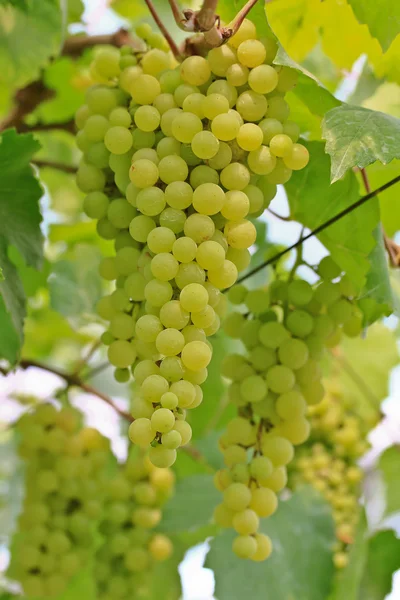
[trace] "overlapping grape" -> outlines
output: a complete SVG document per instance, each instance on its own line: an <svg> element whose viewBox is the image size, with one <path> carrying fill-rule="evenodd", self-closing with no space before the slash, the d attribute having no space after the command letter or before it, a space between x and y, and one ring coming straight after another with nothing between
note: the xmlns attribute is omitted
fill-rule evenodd
<svg viewBox="0 0 400 600"><path fill-rule="evenodd" d="M151 34L146 27L139 32L146 42L145 52L133 54L130 49L105 48L96 54L91 73L104 83L88 90L85 104L77 113L77 144L84 153L77 175L78 186L85 192L84 209L89 217L98 219L97 230L101 237L115 241L115 255L104 258L99 271L106 280L116 282L114 291L99 302L98 313L110 323L103 337L117 380L127 382L132 372L137 386L130 437L139 446L150 447L150 459L158 467L168 467L175 461L176 449L190 440L191 430L184 413L202 402L201 384L205 381L213 350L207 338L218 332L227 301L221 292L234 284L239 271L247 267L250 259L249 248L256 240L256 228L250 219L260 215L275 195L277 184L286 182L294 169L302 169L308 163L308 151L298 142L299 128L288 120L289 108L283 97L296 83L297 73L289 68L271 66L277 47L271 39L257 40L255 25L246 19L238 33L225 45L211 50L207 57L189 56L178 66L169 53L157 48L149 49Z"/></svg>
<svg viewBox="0 0 400 600"><path fill-rule="evenodd" d="M354 291L351 284L331 258L327 256L319 265L320 282L314 287L304 280L294 279L288 282L276 280L269 287L249 291L242 285L235 286L229 293L231 303L245 306L242 312L232 312L224 321L224 330L230 336L241 341L246 349L245 355L235 354L225 357L222 366L222 374L232 380L228 393L230 402L237 407L238 415L228 423L226 431L219 440L226 467L215 474L215 485L224 495L222 504L215 511L215 521L223 527L233 527L238 534L233 544L233 551L240 557L257 561L267 559L272 549L270 538L259 532L260 518L271 516L277 507L277 494L287 483L286 467L293 459L295 446L306 441L310 433L310 425L307 415L307 408L318 404L323 398L322 372L319 363L325 348L336 344L343 332L357 336L362 326L362 314L353 300Z"/></svg>
<svg viewBox="0 0 400 600"><path fill-rule="evenodd" d="M366 436L373 423L368 423L354 412L354 407L347 405L340 386L333 381L327 381L325 398L319 404L308 408L308 415L312 428L312 435L309 443L302 448L292 465L289 478L289 485L293 490L307 483L319 491L332 506L336 529L337 543L335 547L334 564L339 570L348 564L348 551L354 540L355 531L360 514L360 497L362 493L361 485L363 474L357 462L368 448Z"/></svg>
<svg viewBox="0 0 400 600"><path fill-rule="evenodd" d="M173 491L174 483L174 473L168 469L159 469L153 466L146 456L131 456L118 472L107 484L107 500L104 519L100 530L106 541L96 556L96 567L95 574L97 583L99 600L132 599L146 598L152 575L151 570L155 563L166 560L171 555L173 548L169 538L153 531L161 519L161 506Z"/></svg>
<svg viewBox="0 0 400 600"><path fill-rule="evenodd" d="M20 582L27 597L54 597L62 594L71 579L93 555L96 545L96 529L94 524L101 518L103 510L103 492L105 477L105 467L109 457L109 442L96 430L89 428L79 428L79 417L74 410L66 408L58 410L51 404L43 404L22 418L17 426L21 439L18 452L25 462L25 494L22 512L18 519L18 527L12 547L12 558L9 572L11 577Z"/></svg>

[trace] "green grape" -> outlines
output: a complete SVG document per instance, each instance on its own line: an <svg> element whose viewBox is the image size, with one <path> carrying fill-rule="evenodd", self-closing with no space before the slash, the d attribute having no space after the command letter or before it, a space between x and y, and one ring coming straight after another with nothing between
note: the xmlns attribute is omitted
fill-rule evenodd
<svg viewBox="0 0 400 600"><path fill-rule="evenodd" d="M271 66L263 64L258 66L254 68L250 71L248 79L248 83L252 90L260 94L266 94L271 92L277 87L278 83L278 74L275 69Z"/></svg>
<svg viewBox="0 0 400 600"><path fill-rule="evenodd" d="M196 133L191 141L191 147L193 151L196 156L202 159L210 159L214 157L217 153L219 149L219 141L215 135L208 131L201 131Z"/></svg>
<svg viewBox="0 0 400 600"><path fill-rule="evenodd" d="M286 366L282 365L273 365L268 371L266 377L267 384L269 388L275 393L280 394L290 391L294 387L295 381L295 375L291 369Z"/></svg>
<svg viewBox="0 0 400 600"><path fill-rule="evenodd" d="M126 368L131 366L134 362L136 358L136 352L133 346L128 341L124 340L117 340L112 342L108 348L108 358L111 364L119 368Z"/></svg>
<svg viewBox="0 0 400 600"><path fill-rule="evenodd" d="M267 436L262 441L262 453L269 458L275 467L283 466L289 463L293 459L294 451L292 444L286 438L275 436Z"/></svg>
<svg viewBox="0 0 400 600"><path fill-rule="evenodd" d="M111 224L115 227L119 229L123 229L129 227L130 223L137 213L136 209L123 198L119 198L112 201L109 205L107 212L107 217Z"/></svg>
<svg viewBox="0 0 400 600"><path fill-rule="evenodd" d="M188 169L187 165L184 160L180 157L175 155L171 155L165 157L161 159L158 166L160 179L165 183L168 184L179 181L185 181L188 175Z"/></svg>
<svg viewBox="0 0 400 600"><path fill-rule="evenodd" d="M309 357L309 353L307 345L303 341L296 339L289 339L282 343L279 347L278 352L278 356L281 363L291 369L298 369L305 365Z"/></svg>
<svg viewBox="0 0 400 600"><path fill-rule="evenodd" d="M151 161L147 159L140 159L133 162L129 172L129 176L131 181L136 187L141 188L146 188L152 186L157 182L159 175L159 171L156 165Z"/></svg>
<svg viewBox="0 0 400 600"><path fill-rule="evenodd" d="M224 77L229 67L236 62L236 54L228 45L224 45L216 48L211 49L208 53L207 57L207 61L212 72L216 75L220 77Z"/></svg>
<svg viewBox="0 0 400 600"><path fill-rule="evenodd" d="M232 549L234 553L237 557L245 559L248 558L252 558L255 554L257 550L257 544L254 537L249 535L242 535L235 538L232 545Z"/></svg>
<svg viewBox="0 0 400 600"><path fill-rule="evenodd" d="M309 335L313 329L314 321L311 315L305 311L301 310L295 310L290 313L286 321L287 329L293 334L299 337L305 337Z"/></svg>
<svg viewBox="0 0 400 600"><path fill-rule="evenodd" d="M198 213L206 215L213 215L219 212L223 207L225 200L225 194L221 187L213 183L203 183L194 190L193 197L193 206Z"/></svg>

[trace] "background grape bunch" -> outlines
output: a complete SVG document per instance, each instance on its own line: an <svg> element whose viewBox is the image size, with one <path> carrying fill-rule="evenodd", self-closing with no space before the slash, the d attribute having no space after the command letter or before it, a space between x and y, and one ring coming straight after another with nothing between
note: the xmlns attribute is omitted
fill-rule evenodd
<svg viewBox="0 0 400 600"><path fill-rule="evenodd" d="M173 550L172 542L165 535L152 532L162 519L161 507L174 491L174 475L171 470L155 468L145 454L131 453L126 462L120 465L117 472L107 483L106 499L104 517L100 526L100 532L105 542L97 553L95 573L99 592L99 599L103 600L141 598L146 598L152 575L152 567L155 562L163 561L169 558Z"/></svg>
<svg viewBox="0 0 400 600"><path fill-rule="evenodd" d="M223 326L226 334L243 342L247 353L227 355L222 364L222 374L232 381L228 393L229 400L237 409L238 416L231 420L219 441L226 468L218 471L215 477L215 485L225 496L215 512L215 522L224 527L233 527L238 534L233 543L233 551L240 557L258 561L268 558L272 548L270 538L258 532L260 519L273 515L278 503L276 494L287 484L286 466L294 459L294 447L305 442L310 434L310 423L307 417L307 407L318 407L324 395L320 363L326 346L331 347L337 344L343 332L351 336L357 336L361 331L363 315L354 299L351 283L329 256L321 260L316 270L321 280L314 286L302 279L283 280L278 278L265 288L247 290L245 286L235 286L228 294L233 305L244 306L242 312L235 311L228 315ZM346 431L334 434L345 439Z"/></svg>
<svg viewBox="0 0 400 600"><path fill-rule="evenodd" d="M149 49L152 33L145 28L138 31L144 39L144 53L132 54L129 48L99 50L90 73L109 86L99 85L88 90L85 104L77 113L77 143L83 154L76 181L87 195L84 202L85 214L98 220L98 234L106 239L115 239L115 255L103 259L99 272L107 280L116 282L114 291L99 303L98 313L111 324L101 339L107 344L109 361L117 367L115 374L118 381L127 381L133 372L137 390L132 412L134 419L130 429L131 440L143 448L150 446L150 460L158 467L171 466L176 458L176 449L190 441L191 429L186 420L186 410L197 407L202 401L201 384L205 381L213 350L207 338L217 332L226 308L226 299L220 292L234 285L239 271L247 267L250 260L249 247L256 241L256 229L251 219L261 214L275 194L276 184L287 182L293 170L305 167L308 161L307 148L297 143L299 128L288 120L289 108L282 96L296 84L297 74L293 69L270 66L278 48L272 39L257 40L255 24L245 19L240 29L227 44L211 50L206 57L190 56L178 66L169 53L157 48Z"/></svg>
<svg viewBox="0 0 400 600"><path fill-rule="evenodd" d="M27 597L50 597L62 594L75 574L91 559L96 547L97 539L96 524L102 516L104 507L104 488L110 449L110 441L94 429L80 426L80 414L71 408L57 409L53 404L42 404L21 418L16 426L20 435L19 453L25 463L25 494L22 511L18 519L18 529L14 537L12 559L9 571L11 576L21 583Z"/></svg>
<svg viewBox="0 0 400 600"><path fill-rule="evenodd" d="M376 422L368 422L360 417L343 397L341 386L333 377L325 382L326 393L320 404L307 408L312 431L309 442L301 449L292 464L289 473L289 487L295 490L304 485L310 485L320 492L332 506L336 529L337 542L333 559L337 569L343 569L348 564L350 547L354 540L356 529L361 512L360 500L363 491L362 486L363 472L357 463L359 459L368 450L367 434Z"/></svg>

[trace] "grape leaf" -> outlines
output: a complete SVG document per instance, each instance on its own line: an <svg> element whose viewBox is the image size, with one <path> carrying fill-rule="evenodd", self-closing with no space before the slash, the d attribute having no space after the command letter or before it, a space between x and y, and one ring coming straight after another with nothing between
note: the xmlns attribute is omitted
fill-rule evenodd
<svg viewBox="0 0 400 600"><path fill-rule="evenodd" d="M392 577L395 571L400 568L400 541L392 530L385 530L377 533L369 540L367 562L360 588L359 599L366 600L382 600L386 595L390 593L392 586Z"/></svg>
<svg viewBox="0 0 400 600"><path fill-rule="evenodd" d="M386 51L400 31L400 3L396 0L381 0L379 3L374 0L349 0L349 4L351 5L356 16L359 22L367 25L371 34L378 40L383 50Z"/></svg>
<svg viewBox="0 0 400 600"><path fill-rule="evenodd" d="M71 23L75 23L80 21L85 8L83 0L68 0L67 6L67 10L68 20Z"/></svg>
<svg viewBox="0 0 400 600"><path fill-rule="evenodd" d="M87 244L77 244L65 258L54 264L53 269L48 281L52 308L67 317L76 327L96 319L95 307L102 294L102 281L98 269L101 258L99 249Z"/></svg>
<svg viewBox="0 0 400 600"><path fill-rule="evenodd" d="M207 524L211 521L215 506L220 502L222 498L221 494L214 486L212 475L193 475L195 476L186 477L178 481L176 487L173 497L167 502L163 509L163 518L159 527L161 531L168 532L180 532L189 530L195 530Z"/></svg>
<svg viewBox="0 0 400 600"><path fill-rule="evenodd" d="M387 517L400 512L400 484L398 475L400 470L400 446L396 445L391 447L384 451L379 460L379 467L382 474L385 487L385 516Z"/></svg>
<svg viewBox="0 0 400 600"><path fill-rule="evenodd" d="M48 88L54 90L55 94L53 98L39 106L35 113L39 120L44 123L61 122L67 121L73 117L76 111L84 102L84 91L74 84L74 77L77 77L82 67L80 65L66 57L56 60L47 68L44 77L44 82Z"/></svg>
<svg viewBox="0 0 400 600"><path fill-rule="evenodd" d="M320 0L285 0L278 2L271 2L266 7L268 20L272 28L283 45L289 54L299 61L302 61L316 45L319 39L319 35L321 4Z"/></svg>
<svg viewBox="0 0 400 600"><path fill-rule="evenodd" d="M25 11L21 11L11 6L0 6L0 81L9 85L20 87L38 77L40 69L47 64L51 56L58 53L62 40L63 19L58 0L30 0Z"/></svg>
<svg viewBox="0 0 400 600"><path fill-rule="evenodd" d="M368 328L364 338L343 338L339 351L335 354L338 358L338 374L343 395L347 403L352 406L354 411L361 416L364 422L370 426L375 425L379 417L381 403L387 396L389 392L388 382L391 369L398 364L400 359L395 334L381 323L376 323ZM379 355L379 362L375 359Z"/></svg>
<svg viewBox="0 0 400 600"><path fill-rule="evenodd" d="M323 122L323 137L326 141L326 151L331 157L332 162L331 171L331 179L332 183L342 178L347 171L356 166L362 169L377 160L386 165L395 158L400 158L400 119L391 116L378 111L374 111L364 108L344 104L329 111L325 116Z"/></svg>
<svg viewBox="0 0 400 600"><path fill-rule="evenodd" d="M400 183L397 183L378 195L379 197L381 220L385 231L389 237L393 236L400 228L400 204L398 201ZM400 175L400 160L394 160L388 165L384 166L379 162L374 163L367 168L367 174L372 189L376 189L392 179Z"/></svg>
<svg viewBox="0 0 400 600"><path fill-rule="evenodd" d="M4 304L1 308L1 321L7 333L0 342L0 354L13 363L17 360L19 348L22 344L23 334L23 323L25 316L25 296L22 284L14 265L10 260L8 254L8 246L15 246L19 252L26 264L38 269L42 264L42 249L43 239L40 229L41 217L38 202L42 194L42 189L33 174L32 167L28 164L33 154L41 147L31 134L19 135L13 130L7 130L0 137L0 171L2 175L0 183L0 263L4 272L5 280L0 283L0 291ZM11 322L6 324L7 316L4 312L3 307L9 312L8 317Z"/></svg>
<svg viewBox="0 0 400 600"><path fill-rule="evenodd" d="M21 11L25 11L28 10L30 0L0 0L0 6L11 6L20 9Z"/></svg>
<svg viewBox="0 0 400 600"><path fill-rule="evenodd" d="M357 83L351 95L347 98L347 102L353 105L362 105L364 101L371 97L376 91L382 83L382 80L378 79L372 69L368 62L365 62L361 73L358 78Z"/></svg>
<svg viewBox="0 0 400 600"><path fill-rule="evenodd" d="M227 531L213 539L205 566L213 570L216 582L215 595L219 600L242 600L247 597L253 600L326 600L333 578L332 547L335 541L333 521L330 508L320 496L307 487L296 493L287 501L281 503L277 512L271 517L262 521L261 531L271 537L274 549L267 562L257 563L241 560L234 555L231 549L232 542L235 535L233 531Z"/></svg>
<svg viewBox="0 0 400 600"><path fill-rule="evenodd" d="M339 182L329 186L329 158L324 152L322 142L309 142L308 147L310 154L310 161L305 169L293 173L292 177L285 187L288 197L292 217L311 229L320 225L359 199L359 190L357 180L354 173L350 172ZM366 281L366 276L370 268L369 256L376 243L372 233L379 222L379 209L376 199L371 200L350 213L320 233L318 237L331 253L333 258L348 274L360 292Z"/></svg>
<svg viewBox="0 0 400 600"><path fill-rule="evenodd" d="M338 576L335 582L335 587L332 596L329 600L342 600L346 597L346 600L359 600L359 591L367 560L368 541L367 536L367 523L363 512L358 524L354 542L351 546L348 565Z"/></svg>

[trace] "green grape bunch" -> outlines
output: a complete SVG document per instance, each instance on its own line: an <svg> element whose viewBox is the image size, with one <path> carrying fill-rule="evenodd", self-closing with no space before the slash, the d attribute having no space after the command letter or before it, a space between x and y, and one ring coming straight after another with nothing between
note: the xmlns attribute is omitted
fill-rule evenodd
<svg viewBox="0 0 400 600"><path fill-rule="evenodd" d="M96 523L102 517L104 505L104 495L103 491L110 450L109 441L93 428L79 428L79 414L71 408L56 409L52 404L42 404L23 416L16 425L20 436L19 453L25 464L25 494L22 511L18 518L18 528L14 537L9 575L21 585L27 597L57 597L65 591L71 579L93 555L96 545Z"/></svg>
<svg viewBox="0 0 400 600"><path fill-rule="evenodd" d="M343 333L352 336L358 335L362 328L362 314L354 299L355 294L351 283L329 255L321 261L317 269L321 279L315 287L303 279L276 280L268 287L248 291L243 285L236 285L229 293L229 298L234 305L245 307L245 312L236 311L227 316L222 327L229 336L242 342L246 350L245 354L229 354L222 362L222 375L232 381L228 390L229 401L237 408L237 415L229 423L219 442L226 467L216 473L215 485L223 494L223 502L215 509L215 522L223 527L233 527L238 535L233 541L233 551L238 557L259 561L266 560L272 551L271 539L259 531L260 519L274 514L278 504L277 493L285 487L287 482L287 465L294 459L294 447L305 442L310 434L310 423L307 417L307 409L319 404L324 396L320 363L325 348L335 346Z"/></svg>
<svg viewBox="0 0 400 600"><path fill-rule="evenodd" d="M162 517L161 507L173 492L174 484L174 473L169 469L159 469L150 462L147 455L131 455L124 464L120 465L117 473L107 481L105 515L100 527L100 532L107 541L100 549L96 556L95 575L99 600L127 600L145 598L152 575L152 569L156 563L167 560L173 552L172 542L167 536L153 531Z"/></svg>
<svg viewBox="0 0 400 600"><path fill-rule="evenodd" d="M326 393L320 404L308 407L308 417L312 426L312 433L309 443L303 447L297 458L293 461L289 475L289 487L294 490L304 485L310 485L321 493L332 507L332 512L336 527L336 539L334 559L335 567L340 570L347 566L349 559L349 551L354 540L355 531L361 512L360 500L362 493L363 472L356 462L368 449L366 437L369 430L376 424L375 420L368 422L355 413L353 406L346 401L341 386L333 378L325 382Z"/></svg>
<svg viewBox="0 0 400 600"><path fill-rule="evenodd" d="M128 381L133 374L136 390L130 436L132 442L143 448L150 447L150 460L160 468L174 464L178 448L191 440L191 427L186 421L186 411L197 407L203 399L201 384L207 379L207 369L212 357L212 347L208 339L218 331L228 303L222 292L235 284L239 272L250 264L250 248L256 239L255 218L263 213L276 193L276 185L287 182L292 172L307 166L308 150L298 142L300 128L289 120L289 108L283 96L296 85L297 73L293 69L272 65L278 46L272 39L257 40L255 24L245 19L239 30L226 44L209 51L206 57L190 55L179 65L165 48L151 48L152 34L146 26L137 32L143 37L143 51L135 53L131 48L102 48L95 55L90 73L100 82L88 90L85 104L76 113L77 143L83 154L77 175L78 186L85 193L84 210L88 216L97 220L97 231L102 238L115 241L113 255L104 257L99 270L106 281L115 282L114 290L99 302L97 313L110 324L102 336L118 381Z"/></svg>

